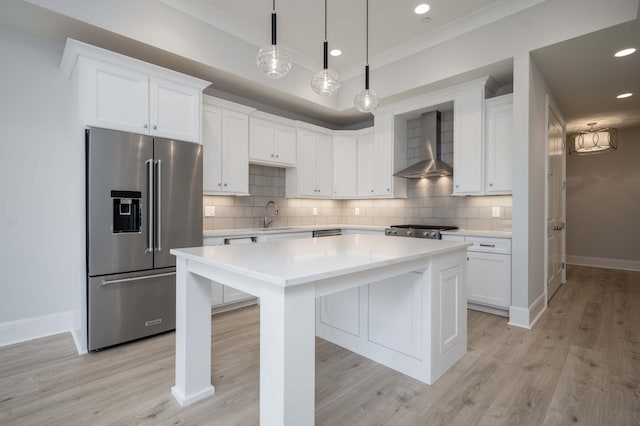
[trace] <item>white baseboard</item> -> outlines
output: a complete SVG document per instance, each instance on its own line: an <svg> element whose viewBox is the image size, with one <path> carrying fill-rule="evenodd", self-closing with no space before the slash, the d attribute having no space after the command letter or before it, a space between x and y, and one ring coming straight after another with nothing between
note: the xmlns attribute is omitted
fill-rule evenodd
<svg viewBox="0 0 640 426"><path fill-rule="evenodd" d="M545 293L542 293L528 308L524 308L513 306L510 307L509 312L509 320L508 324L514 326L527 329L531 329L541 316L546 309L546 302Z"/></svg>
<svg viewBox="0 0 640 426"><path fill-rule="evenodd" d="M71 331L72 325L72 311L67 311L54 314L0 323L0 346L4 346L47 336Z"/></svg>
<svg viewBox="0 0 640 426"><path fill-rule="evenodd" d="M567 255L566 260L567 264L613 269L640 271L640 261L634 260L590 257Z"/></svg>

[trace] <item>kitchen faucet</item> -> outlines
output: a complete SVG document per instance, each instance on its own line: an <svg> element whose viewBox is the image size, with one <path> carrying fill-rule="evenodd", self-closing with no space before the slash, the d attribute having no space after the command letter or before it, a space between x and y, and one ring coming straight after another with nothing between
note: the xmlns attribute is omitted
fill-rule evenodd
<svg viewBox="0 0 640 426"><path fill-rule="evenodd" d="M274 215L278 215L279 213L278 207L274 201L271 200L266 203L265 210L264 223L264 227L267 228L273 223L273 219L269 217L269 213L268 215L270 205L273 205L274 211Z"/></svg>

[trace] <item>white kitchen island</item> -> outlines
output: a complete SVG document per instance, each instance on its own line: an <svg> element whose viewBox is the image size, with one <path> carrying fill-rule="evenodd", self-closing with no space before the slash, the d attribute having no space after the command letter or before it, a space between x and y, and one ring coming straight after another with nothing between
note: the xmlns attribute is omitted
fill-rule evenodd
<svg viewBox="0 0 640 426"><path fill-rule="evenodd" d="M316 307L316 298L334 297L323 324L337 330L336 334L325 333L322 337L429 384L433 382L466 353L466 301L465 296L466 250L470 243L368 235L346 235L333 237L274 241L258 244L201 247L170 250L177 258L176 299L176 380L172 393L181 405L185 406L214 394L211 378L211 357L217 348L211 348L210 279L260 298L260 424L265 425L310 425L314 423ZM368 287L367 297L359 295L354 306L348 302L348 290ZM358 312L356 321L348 313L353 306ZM357 321L359 333L351 333L349 329ZM340 295L346 295L347 302L342 304ZM411 330L400 330L406 323ZM396 339L395 334L409 337Z"/></svg>

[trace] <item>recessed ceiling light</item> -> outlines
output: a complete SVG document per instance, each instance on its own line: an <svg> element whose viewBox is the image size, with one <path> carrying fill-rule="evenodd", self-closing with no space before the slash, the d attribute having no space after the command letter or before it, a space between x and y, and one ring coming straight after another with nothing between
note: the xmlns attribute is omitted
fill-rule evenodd
<svg viewBox="0 0 640 426"><path fill-rule="evenodd" d="M622 57L630 55L636 52L636 49L634 48L629 48L618 51L613 55L616 57Z"/></svg>
<svg viewBox="0 0 640 426"><path fill-rule="evenodd" d="M632 93L624 93L617 96L618 99L622 99L630 97L634 94Z"/></svg>
<svg viewBox="0 0 640 426"><path fill-rule="evenodd" d="M422 4L419 4L415 7L414 12L419 15L425 14L426 13L430 10L430 6L429 5L425 3L420 3Z"/></svg>
<svg viewBox="0 0 640 426"><path fill-rule="evenodd" d="M340 56L342 53L342 51L338 49L332 49L330 52L331 56Z"/></svg>

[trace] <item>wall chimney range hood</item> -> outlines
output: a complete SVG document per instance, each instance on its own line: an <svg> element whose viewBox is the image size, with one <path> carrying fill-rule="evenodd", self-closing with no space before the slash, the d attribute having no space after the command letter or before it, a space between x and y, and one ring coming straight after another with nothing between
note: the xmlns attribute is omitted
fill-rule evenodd
<svg viewBox="0 0 640 426"><path fill-rule="evenodd" d="M437 147L440 143L441 137L441 113L438 111L432 111L421 115L420 120L421 136L421 140L424 147L426 157L422 160L410 166L395 173L393 176L411 179L415 179L444 176L449 176L453 174L453 170L451 166L437 159Z"/></svg>

